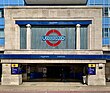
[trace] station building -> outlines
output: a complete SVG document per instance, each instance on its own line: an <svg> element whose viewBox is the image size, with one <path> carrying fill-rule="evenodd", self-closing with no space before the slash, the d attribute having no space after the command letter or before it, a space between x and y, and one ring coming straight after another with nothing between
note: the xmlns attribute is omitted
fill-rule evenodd
<svg viewBox="0 0 110 93"><path fill-rule="evenodd" d="M59 0L52 0L51 2L47 0L43 1L37 0L39 1L31 0L25 0L26 6L8 6L4 7L4 15L5 21L4 19L5 46L3 51L1 51L1 56L0 54L2 70L1 85L19 85L26 81L41 82L83 82L83 76L86 76L86 85L106 85L105 68L107 58L109 61L110 57L103 54L102 41L102 7L86 6L88 0L75 0L69 1L63 0L57 1Z"/></svg>
<svg viewBox="0 0 110 93"><path fill-rule="evenodd" d="M106 55L110 55L110 0L88 0L88 1L87 5L90 6L102 6L102 44L103 54ZM107 58L106 60L106 66L105 70L106 80L109 81L110 81L110 62Z"/></svg>

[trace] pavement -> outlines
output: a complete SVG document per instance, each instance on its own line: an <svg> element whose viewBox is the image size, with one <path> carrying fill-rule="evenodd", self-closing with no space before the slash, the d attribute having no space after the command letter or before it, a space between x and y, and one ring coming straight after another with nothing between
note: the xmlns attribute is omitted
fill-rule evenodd
<svg viewBox="0 0 110 93"><path fill-rule="evenodd" d="M75 83L67 82L25 82L21 85L13 85L9 86L3 85L0 86L0 93L110 93L110 81L109 83L108 81L106 86L92 86L84 85L80 83L76 83L75 81Z"/></svg>

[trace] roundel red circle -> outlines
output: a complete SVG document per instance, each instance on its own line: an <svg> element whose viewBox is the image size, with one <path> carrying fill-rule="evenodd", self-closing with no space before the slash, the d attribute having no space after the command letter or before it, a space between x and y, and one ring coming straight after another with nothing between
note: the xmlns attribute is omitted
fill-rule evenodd
<svg viewBox="0 0 110 93"><path fill-rule="evenodd" d="M61 36L61 33L57 30L49 30L46 34L46 36L48 36L53 33L55 33L59 36ZM52 43L48 40L46 40L46 43L51 46L55 47L59 45L61 42L61 40L59 40L55 43Z"/></svg>

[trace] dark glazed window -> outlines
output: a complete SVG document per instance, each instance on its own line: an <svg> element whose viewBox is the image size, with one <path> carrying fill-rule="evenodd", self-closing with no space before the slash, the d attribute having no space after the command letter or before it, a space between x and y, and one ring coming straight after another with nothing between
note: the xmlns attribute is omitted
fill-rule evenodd
<svg viewBox="0 0 110 93"><path fill-rule="evenodd" d="M80 49L88 49L88 34L87 27L82 27L81 25L80 32Z"/></svg>
<svg viewBox="0 0 110 93"><path fill-rule="evenodd" d="M0 9L0 18L3 18L4 16L3 9Z"/></svg>
<svg viewBox="0 0 110 93"><path fill-rule="evenodd" d="M33 26L31 29L31 49L76 49L76 35L75 26ZM65 40L62 40L60 44L59 45L54 47L47 44L45 39L45 41L42 40L43 35L45 37L47 32L51 31L49 30L56 30L60 32L62 36L65 36ZM58 36L56 33L53 33L49 35L51 38L51 39ZM57 40L49 40L49 41L54 44L59 41Z"/></svg>
<svg viewBox="0 0 110 93"><path fill-rule="evenodd" d="M20 29L20 49L26 49L27 45L26 47L27 42L26 44L27 38L26 33L27 35L26 27L25 26L21 26Z"/></svg>
<svg viewBox="0 0 110 93"><path fill-rule="evenodd" d="M5 42L4 31L3 29L0 29L0 46L4 46Z"/></svg>

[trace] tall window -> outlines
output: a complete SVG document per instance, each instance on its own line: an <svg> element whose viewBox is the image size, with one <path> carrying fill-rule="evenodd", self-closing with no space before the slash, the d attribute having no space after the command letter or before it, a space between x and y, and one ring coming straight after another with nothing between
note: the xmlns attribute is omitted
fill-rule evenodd
<svg viewBox="0 0 110 93"><path fill-rule="evenodd" d="M110 6L108 12L108 17L110 17Z"/></svg>
<svg viewBox="0 0 110 93"><path fill-rule="evenodd" d="M80 30L80 49L87 49L88 47L88 34L87 27L81 27Z"/></svg>
<svg viewBox="0 0 110 93"><path fill-rule="evenodd" d="M102 14L103 12L103 17L110 17L110 7L105 7L104 6L103 10Z"/></svg>
<svg viewBox="0 0 110 93"><path fill-rule="evenodd" d="M31 41L31 49L76 49L76 26L54 26L50 25L48 26L31 26L31 35L30 33L31 39L30 37ZM80 49L88 49L88 33L87 26L81 26L80 29ZM26 26L21 26L20 29L20 49L26 49L27 47L27 31Z"/></svg>
<svg viewBox="0 0 110 93"><path fill-rule="evenodd" d="M26 49L26 43L27 45L26 41L27 43L26 36L27 38L26 33L27 33L26 28L25 26L21 26L20 29L20 49Z"/></svg>
<svg viewBox="0 0 110 93"><path fill-rule="evenodd" d="M110 45L110 28L103 28L102 32L103 44L104 45Z"/></svg>
<svg viewBox="0 0 110 93"><path fill-rule="evenodd" d="M2 29L0 29L0 46L4 46L5 41L3 40L5 40L4 35L4 30Z"/></svg>
<svg viewBox="0 0 110 93"><path fill-rule="evenodd" d="M102 34L103 38L108 38L109 36L109 29L107 28L103 28L103 33Z"/></svg>
<svg viewBox="0 0 110 93"><path fill-rule="evenodd" d="M0 29L0 46L4 46L5 41L3 40L5 40L4 35L4 29ZM0 9L0 18L4 17L3 16L3 9Z"/></svg>
<svg viewBox="0 0 110 93"><path fill-rule="evenodd" d="M0 9L0 18L4 17L3 16L3 9Z"/></svg>
<svg viewBox="0 0 110 93"><path fill-rule="evenodd" d="M31 34L31 48L34 49L75 49L76 47L76 37L75 33L76 35L75 27L73 26L33 26L31 30L32 31ZM51 42L53 44L57 43L59 41L60 41L60 40L56 40L55 41L55 37L56 39L60 39L61 37L58 38L57 35L58 37L57 33L54 33L54 32L50 34L50 35L46 37L46 35L50 30L54 30L52 31L56 30L61 33L61 36L64 37L60 44L57 46L53 47L46 43L47 40L43 40L42 38L44 37L48 39L50 43Z"/></svg>

